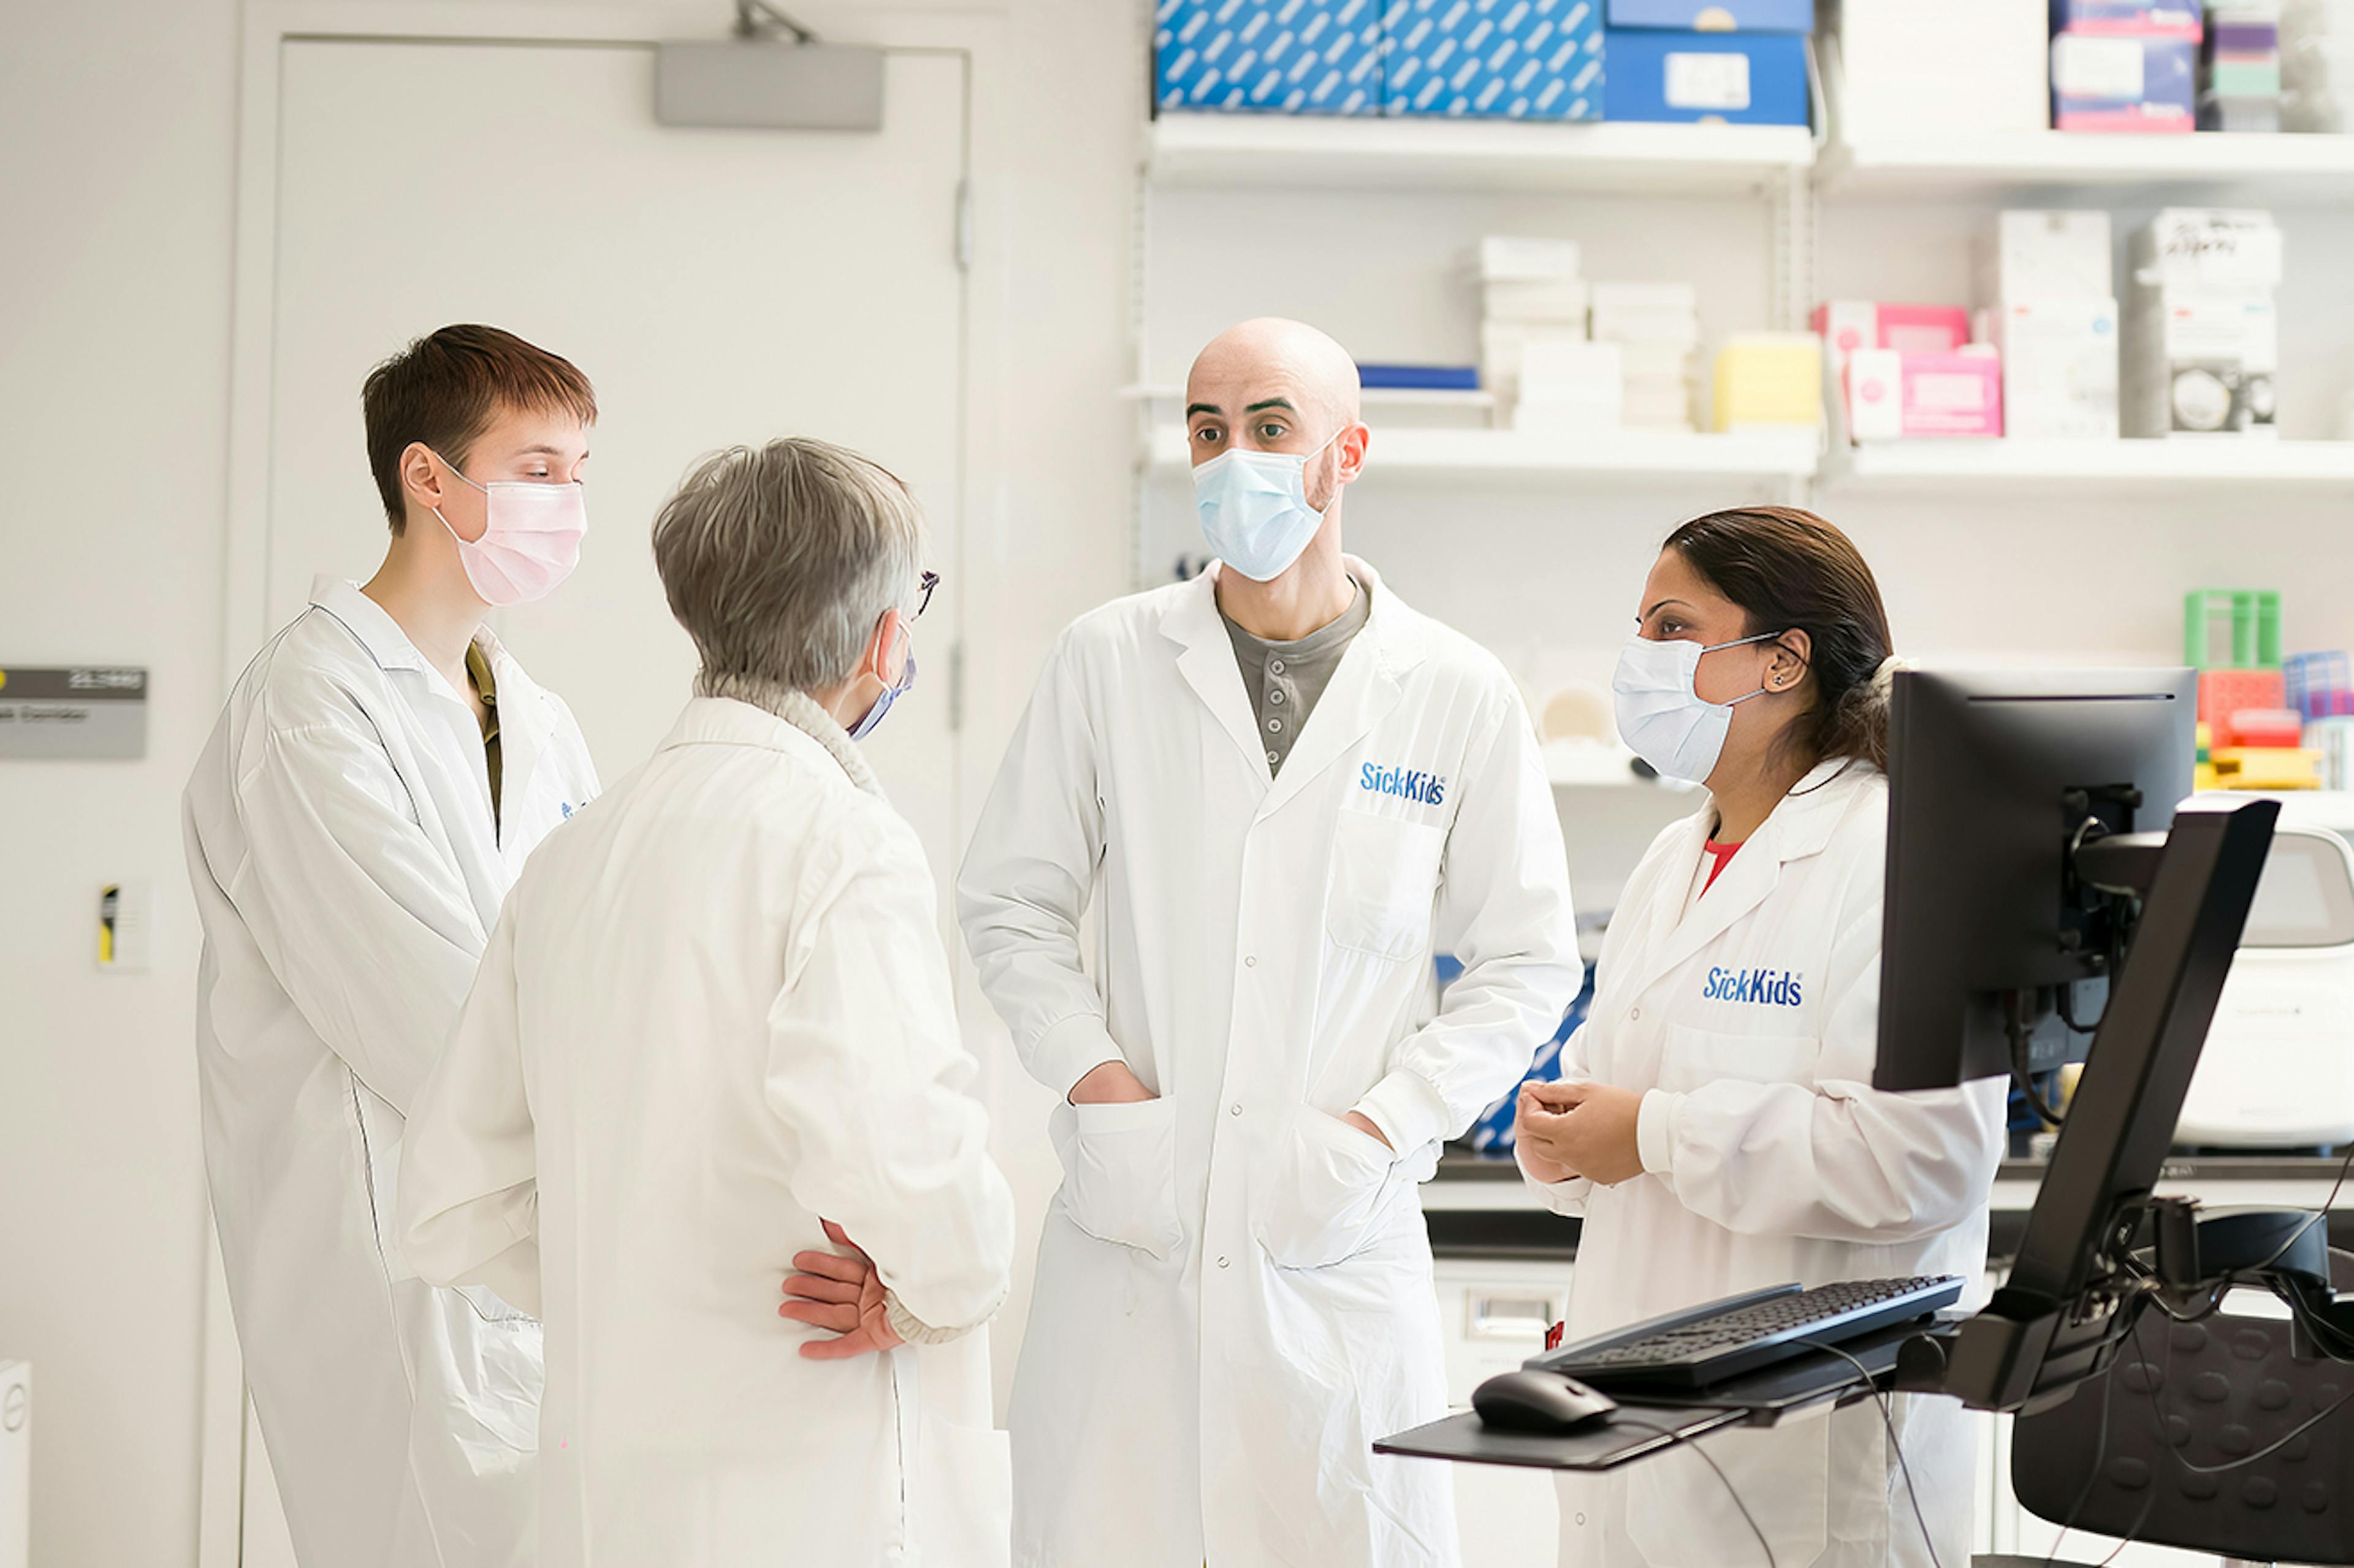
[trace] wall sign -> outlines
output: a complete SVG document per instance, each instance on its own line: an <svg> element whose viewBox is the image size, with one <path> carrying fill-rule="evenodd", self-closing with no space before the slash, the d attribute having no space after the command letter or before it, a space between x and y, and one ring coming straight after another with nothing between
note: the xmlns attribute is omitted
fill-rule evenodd
<svg viewBox="0 0 2354 1568"><path fill-rule="evenodd" d="M87 666L53 668L0 667L0 758L136 759L145 755L148 672L144 668Z"/></svg>

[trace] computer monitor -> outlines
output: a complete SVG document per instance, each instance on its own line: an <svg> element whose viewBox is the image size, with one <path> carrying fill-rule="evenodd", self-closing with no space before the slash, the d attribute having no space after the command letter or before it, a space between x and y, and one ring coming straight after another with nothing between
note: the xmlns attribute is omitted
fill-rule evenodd
<svg viewBox="0 0 2354 1568"><path fill-rule="evenodd" d="M2015 1063L2081 1054L2085 1061L2006 1287L1936 1349L1899 1367L1900 1386L1946 1391L1981 1409L2019 1410L2057 1400L2106 1362L2143 1298L2123 1255L2143 1217L2255 895L2280 806L2271 800L2205 800L2178 811L2191 786L2195 683L2190 670L1901 673L1894 678L1890 745L1891 794L1876 1087L1925 1091L2011 1071Z"/></svg>
<svg viewBox="0 0 2354 1568"><path fill-rule="evenodd" d="M2086 835L2164 831L2193 785L2195 676L2186 668L1897 673L1889 747L1891 789L1876 1087L1904 1090L1950 1086L2012 1071L2015 1035L2024 1035L2031 1072L2082 1058L2089 1035L2068 1028L2068 1018L2087 1026L2101 1014L2122 915L2114 897L2086 886L2071 865L2070 848L2087 819L2099 823Z"/></svg>

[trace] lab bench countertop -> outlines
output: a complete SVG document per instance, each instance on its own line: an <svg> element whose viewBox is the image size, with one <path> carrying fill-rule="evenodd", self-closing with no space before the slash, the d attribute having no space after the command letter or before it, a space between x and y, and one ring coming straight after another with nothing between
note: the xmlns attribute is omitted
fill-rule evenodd
<svg viewBox="0 0 2354 1568"><path fill-rule="evenodd" d="M1510 1159L1450 1148L1420 1193L1432 1246L1437 1255L1558 1262L1574 1260L1582 1222L1549 1212ZM2328 1196L2345 1157L2299 1154L2212 1155L2186 1153L2170 1157L2161 1170L2159 1194L2191 1196L2217 1207L2317 1208ZM2041 1160L2006 1160L1993 1183L1990 1253L1999 1259L2014 1253L2047 1166ZM2354 1251L2354 1178L2336 1196L2331 1228L2333 1245Z"/></svg>

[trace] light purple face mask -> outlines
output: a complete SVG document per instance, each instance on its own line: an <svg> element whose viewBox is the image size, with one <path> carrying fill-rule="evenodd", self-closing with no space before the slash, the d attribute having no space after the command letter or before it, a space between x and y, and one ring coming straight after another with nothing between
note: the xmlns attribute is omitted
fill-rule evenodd
<svg viewBox="0 0 2354 1568"><path fill-rule="evenodd" d="M501 482L478 485L443 458L442 462L460 481L484 493L486 524L481 538L469 541L451 531L470 583L487 604L498 608L534 602L552 593L576 568L587 527L584 487L578 482ZM437 506L435 515L449 525Z"/></svg>
<svg viewBox="0 0 2354 1568"><path fill-rule="evenodd" d="M852 741L863 740L878 727L896 699L913 688L917 679L917 660L910 646L902 674L897 683L884 689L865 715L848 732ZM901 630L903 639L908 635L904 625Z"/></svg>

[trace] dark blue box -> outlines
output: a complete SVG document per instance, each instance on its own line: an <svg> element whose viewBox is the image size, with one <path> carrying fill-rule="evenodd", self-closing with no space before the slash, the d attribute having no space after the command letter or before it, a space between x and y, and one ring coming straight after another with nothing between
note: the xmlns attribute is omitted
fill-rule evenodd
<svg viewBox="0 0 2354 1568"><path fill-rule="evenodd" d="M1382 113L1381 0L1158 0L1155 10L1156 100L1163 111L1252 111L1309 114L1373 115Z"/></svg>
<svg viewBox="0 0 2354 1568"><path fill-rule="evenodd" d="M1383 20L1384 97L1389 114L1565 121L1595 120L1602 117L1605 68L1600 0L1386 0Z"/></svg>
<svg viewBox="0 0 2354 1568"><path fill-rule="evenodd" d="M1611 28L1638 27L1681 30L1812 33L1815 24L1815 0L1606 0L1606 26Z"/></svg>
<svg viewBox="0 0 2354 1568"><path fill-rule="evenodd" d="M1607 67L1604 119L1611 121L1808 125L1811 107L1805 36L1787 33L1734 34L1610 28L1604 54Z"/></svg>

